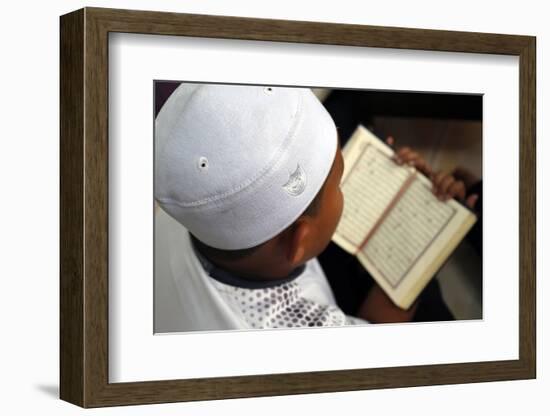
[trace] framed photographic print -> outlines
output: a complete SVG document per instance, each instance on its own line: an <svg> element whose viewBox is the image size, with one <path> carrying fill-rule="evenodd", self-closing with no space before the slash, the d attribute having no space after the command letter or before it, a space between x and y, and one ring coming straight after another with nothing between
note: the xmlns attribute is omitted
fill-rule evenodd
<svg viewBox="0 0 550 416"><path fill-rule="evenodd" d="M61 96L60 398L83 407L93 407L535 378L535 37L93 8L85 8L60 17Z"/></svg>

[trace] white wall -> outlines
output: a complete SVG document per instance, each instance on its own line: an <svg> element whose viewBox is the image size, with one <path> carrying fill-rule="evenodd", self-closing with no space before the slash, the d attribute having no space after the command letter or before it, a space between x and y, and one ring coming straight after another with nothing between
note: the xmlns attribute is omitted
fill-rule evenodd
<svg viewBox="0 0 550 416"><path fill-rule="evenodd" d="M526 414L548 414L550 403L548 398L550 369L544 351L548 338L548 309L542 301L549 298L548 286L542 279L549 265L543 258L543 241L548 239L548 223L540 215L548 205L548 191L544 196L542 185L549 177L541 162L550 159L549 148L543 129L544 104L549 99L547 58L550 54L550 33L543 1L506 2L501 0L448 2L434 1L406 1L364 2L340 0L335 2L261 1L120 1L58 1L5 3L0 18L2 34L0 92L1 120L0 177L3 200L0 206L1 289L0 302L2 337L0 360L0 408L3 414L33 413L67 415L83 411L57 399L58 373L58 248L59 170L58 123L59 53L58 16L84 5L183 12L410 27L537 35L538 153L538 214L538 380L312 395L134 407L87 411L87 414L156 414L201 415L240 413L271 415L304 413L309 414L388 414L459 415L467 413Z"/></svg>

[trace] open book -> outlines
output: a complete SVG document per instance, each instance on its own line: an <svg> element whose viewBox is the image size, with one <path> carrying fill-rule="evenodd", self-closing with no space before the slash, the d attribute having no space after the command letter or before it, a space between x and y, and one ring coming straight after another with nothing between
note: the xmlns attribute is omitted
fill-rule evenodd
<svg viewBox="0 0 550 416"><path fill-rule="evenodd" d="M404 309L408 309L422 290L442 265L476 221L476 215L453 198L443 203L433 194L431 181L413 167L397 164L392 160L393 150L364 127L359 126L343 149L345 167L341 185L344 196L344 211L332 240L349 253L354 254L395 304Z"/></svg>

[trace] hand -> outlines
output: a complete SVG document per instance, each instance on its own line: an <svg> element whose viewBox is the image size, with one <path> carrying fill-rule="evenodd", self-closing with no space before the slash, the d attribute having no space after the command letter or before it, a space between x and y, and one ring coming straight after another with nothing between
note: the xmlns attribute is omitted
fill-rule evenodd
<svg viewBox="0 0 550 416"><path fill-rule="evenodd" d="M408 147L401 147L396 150L393 159L397 164L401 165L405 163L414 167L432 180L433 186L433 193L442 201L446 201L452 197L464 202L470 209L473 209L479 196L476 194L469 195L465 201L466 187L465 183L466 179L470 180L470 176L466 176L464 169L456 168L455 172L462 175L461 180L450 174L445 174L441 172L434 172L422 156L417 152ZM391 146L394 146L395 140L391 135L386 139L386 143Z"/></svg>
<svg viewBox="0 0 550 416"><path fill-rule="evenodd" d="M452 175L457 179L463 181L467 190L469 189L481 179L474 174L474 173L462 166L458 166L452 171Z"/></svg>
<svg viewBox="0 0 550 416"><path fill-rule="evenodd" d="M433 186L432 191L440 201L445 201L451 198L455 198L463 202L471 209L473 209L479 196L475 194L470 195L466 200L464 200L466 193L466 187L463 181L456 179L453 175L444 173L440 171L441 172L434 173L430 176Z"/></svg>
<svg viewBox="0 0 550 416"><path fill-rule="evenodd" d="M408 310L404 310L395 305L380 287L375 283L364 300L358 311L358 316L373 323L385 323L408 322L412 320L418 306L418 301L413 304Z"/></svg>
<svg viewBox="0 0 550 416"><path fill-rule="evenodd" d="M418 170L424 174L429 177L433 172L433 171L424 158L417 152L413 150L408 146L398 148L392 158L398 165L407 164L410 166L413 166ZM395 145L395 140L391 135L386 139L386 143L391 146Z"/></svg>

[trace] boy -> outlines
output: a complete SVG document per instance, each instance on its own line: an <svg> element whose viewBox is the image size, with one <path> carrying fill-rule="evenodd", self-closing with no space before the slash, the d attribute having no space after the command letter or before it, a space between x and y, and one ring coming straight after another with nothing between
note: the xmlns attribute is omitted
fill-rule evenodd
<svg viewBox="0 0 550 416"><path fill-rule="evenodd" d="M183 84L174 91L161 110L156 120L155 143L155 198L160 206L155 223L155 332L318 326L360 324L377 319L377 314L395 314L399 320L409 320L414 310L401 311L390 302L381 291L375 291L364 301L376 308L361 307L358 317L346 315L338 307L326 278L316 258L328 245L342 213L343 196L339 187L344 165L335 126L330 116L309 89L215 85L197 85ZM421 158L404 155L406 160L421 164Z"/></svg>

